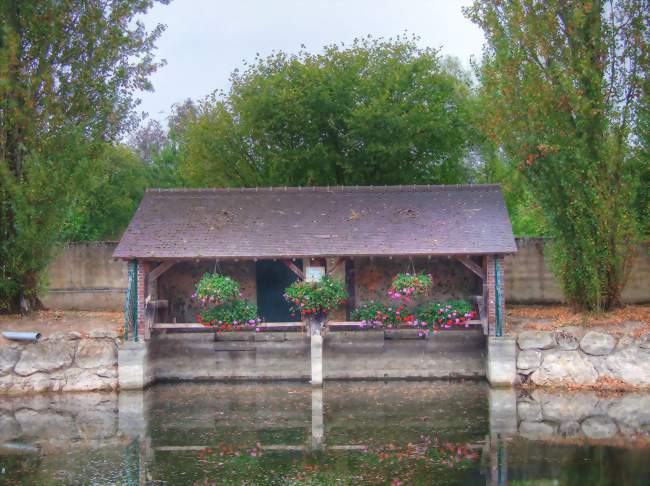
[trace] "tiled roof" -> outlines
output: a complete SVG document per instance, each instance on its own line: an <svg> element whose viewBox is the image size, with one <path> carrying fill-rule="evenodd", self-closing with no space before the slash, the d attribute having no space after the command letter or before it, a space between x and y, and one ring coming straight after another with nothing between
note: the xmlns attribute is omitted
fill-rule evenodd
<svg viewBox="0 0 650 486"><path fill-rule="evenodd" d="M336 187L233 189L206 189L148 190L114 253L114 257L123 259L266 258L318 256L433 255L512 253L517 251L500 187L496 185Z"/></svg>

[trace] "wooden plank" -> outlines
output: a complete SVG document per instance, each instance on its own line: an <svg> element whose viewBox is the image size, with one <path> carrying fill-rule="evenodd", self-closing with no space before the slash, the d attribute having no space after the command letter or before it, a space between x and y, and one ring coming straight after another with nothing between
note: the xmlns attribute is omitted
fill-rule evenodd
<svg viewBox="0 0 650 486"><path fill-rule="evenodd" d="M149 272L147 277L149 285L153 284L161 275L172 267L176 263L173 261L165 261L160 264L155 268Z"/></svg>
<svg viewBox="0 0 650 486"><path fill-rule="evenodd" d="M486 277L485 273L482 267L476 263L467 256L455 256L456 259L466 267L478 276L485 282Z"/></svg>
<svg viewBox="0 0 650 486"><path fill-rule="evenodd" d="M298 267L290 260L283 260L283 261L288 268L296 275L297 275L299 279L304 280L304 274L302 270Z"/></svg>

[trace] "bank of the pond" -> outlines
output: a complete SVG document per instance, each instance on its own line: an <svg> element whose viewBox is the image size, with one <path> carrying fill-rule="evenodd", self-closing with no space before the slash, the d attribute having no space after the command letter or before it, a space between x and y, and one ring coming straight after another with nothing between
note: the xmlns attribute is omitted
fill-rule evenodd
<svg viewBox="0 0 650 486"><path fill-rule="evenodd" d="M4 340L0 345L0 394L9 395L19 395L32 393L107 390L116 390L118 386L118 350L119 340L115 331L93 330L86 337L75 331L51 334L34 343L26 342L8 342Z"/></svg>
<svg viewBox="0 0 650 486"><path fill-rule="evenodd" d="M323 343L323 379L443 379L458 378L487 379L494 384L549 388L561 387L628 390L650 388L650 307L631 306L619 311L595 317L574 314L562 307L513 308L508 315L507 335L503 338L485 338L479 330L441 331L424 338L413 330L386 332L379 330L349 331L326 331ZM146 343L125 343L120 339L121 313L51 313L43 312L28 319L6 316L0 317L0 330L35 330L45 335L39 343L17 343L0 338L0 395L14 395L54 391L115 390L121 385L126 388L145 386L159 380L309 380L311 371L310 336L303 332L224 333L216 336L212 333L157 333Z"/></svg>
<svg viewBox="0 0 650 486"><path fill-rule="evenodd" d="M516 384L537 387L555 387L613 389L621 390L650 388L650 308L646 306L631 306L601 315L589 315L574 313L564 307L512 308L509 316L508 335L514 342L517 375Z"/></svg>

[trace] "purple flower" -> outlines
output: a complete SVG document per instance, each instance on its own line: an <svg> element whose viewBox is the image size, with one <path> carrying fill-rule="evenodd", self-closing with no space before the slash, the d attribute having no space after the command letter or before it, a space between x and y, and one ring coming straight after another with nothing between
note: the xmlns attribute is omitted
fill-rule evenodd
<svg viewBox="0 0 650 486"><path fill-rule="evenodd" d="M260 328L258 327L256 327L255 330L255 332L260 332Z"/></svg>

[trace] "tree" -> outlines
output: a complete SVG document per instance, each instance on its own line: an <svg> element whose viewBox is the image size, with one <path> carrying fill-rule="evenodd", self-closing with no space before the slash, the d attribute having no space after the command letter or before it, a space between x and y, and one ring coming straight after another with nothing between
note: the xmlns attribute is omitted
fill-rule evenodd
<svg viewBox="0 0 650 486"><path fill-rule="evenodd" d="M107 145L100 156L93 160L92 177L84 177L85 190L77 195L77 200L71 205L60 235L63 241L90 241L110 239L118 239L130 221L146 188L155 176L152 166L144 163L132 149L123 145Z"/></svg>
<svg viewBox="0 0 650 486"><path fill-rule="evenodd" d="M609 309L620 304L621 292L629 271L635 240L636 223L632 207L638 175L635 171L633 133L636 127L641 84L648 74L648 37L650 5L647 0L582 1L578 0L477 0L465 13L484 30L487 41L479 74L487 101L485 132L516 164L542 209L554 240L553 253L556 268L569 301L576 306L588 310Z"/></svg>
<svg viewBox="0 0 650 486"><path fill-rule="evenodd" d="M51 257L53 248L60 239L62 226L76 202L84 199L85 190L93 185L88 182L110 168L96 162L108 144L120 137L133 120L132 113L137 101L133 96L134 91L150 89L149 76L159 65L151 58L155 41L162 31L162 25L147 33L137 18L153 5L154 0L89 0L82 2L44 0L6 0L0 4L0 164L0 308L17 309L19 302L23 311L38 303L36 293L41 273Z"/></svg>
<svg viewBox="0 0 650 486"><path fill-rule="evenodd" d="M182 176L193 186L338 185L363 184L454 183L466 180L464 160L468 144L468 86L443 69L437 50L417 48L416 39L378 40L370 38L356 41L350 46L327 45L321 54L312 54L302 51L293 56L280 52L263 59L259 58L242 72L235 71L232 76L232 87L228 93L215 93L200 105L193 121L186 125L183 140Z"/></svg>

